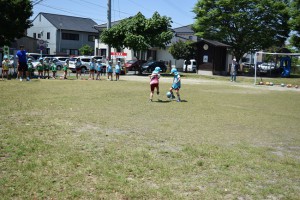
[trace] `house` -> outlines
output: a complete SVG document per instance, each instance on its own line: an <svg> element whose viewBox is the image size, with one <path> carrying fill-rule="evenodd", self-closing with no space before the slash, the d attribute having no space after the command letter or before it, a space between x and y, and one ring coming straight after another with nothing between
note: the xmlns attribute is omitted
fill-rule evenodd
<svg viewBox="0 0 300 200"><path fill-rule="evenodd" d="M165 49L157 49L157 58L160 60L165 60L169 66L170 67L175 67L178 69L176 70L182 71L183 69L184 60L182 59L178 60L174 59L172 55L170 54L168 50L172 44L178 42L179 40L186 41L192 41L196 42L197 40L197 36L195 36L194 32L191 27L193 25L187 25L185 26L184 26L176 28L173 29L174 35L175 36L171 39L171 43L167 45L167 48Z"/></svg>
<svg viewBox="0 0 300 200"><path fill-rule="evenodd" d="M200 73L205 74L221 75L225 75L227 74L229 69L228 68L230 61L231 63L231 58L230 60L228 59L232 57L229 55L227 49L231 47L230 46L226 44L217 41L205 39L201 39L193 44L195 51L195 57L197 64L197 69L200 70Z"/></svg>
<svg viewBox="0 0 300 200"><path fill-rule="evenodd" d="M70 16L54 14L40 12L32 21L33 26L27 30L27 36L35 38L39 40L38 44L39 48L38 53L41 49L43 54L70 55L79 55L79 49L84 45L89 45L94 49L95 42L95 38L98 38L98 31L92 27L98 23L89 18L85 18Z"/></svg>

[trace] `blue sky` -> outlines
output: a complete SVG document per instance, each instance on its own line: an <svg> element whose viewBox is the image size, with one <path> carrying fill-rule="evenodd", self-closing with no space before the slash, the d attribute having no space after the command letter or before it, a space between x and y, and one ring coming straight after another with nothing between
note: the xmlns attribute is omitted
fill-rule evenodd
<svg viewBox="0 0 300 200"><path fill-rule="evenodd" d="M160 15L171 17L173 22L172 27L174 28L188 25L193 23L195 14L192 11L193 8L198 0L111 0L112 6L112 21L116 21L131 16L135 15L137 12L141 12L146 18L150 18L156 10ZM103 24L107 22L107 0L42 0L39 4L35 5L33 9L33 15L30 19L34 19L39 12L43 12L66 15L74 16L92 18L97 24Z"/></svg>

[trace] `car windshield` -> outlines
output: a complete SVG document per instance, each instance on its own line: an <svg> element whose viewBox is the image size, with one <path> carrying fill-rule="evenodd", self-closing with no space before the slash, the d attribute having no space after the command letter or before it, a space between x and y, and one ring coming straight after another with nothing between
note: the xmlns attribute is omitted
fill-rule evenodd
<svg viewBox="0 0 300 200"><path fill-rule="evenodd" d="M86 59L81 59L81 61L86 62L90 62L90 59L84 58Z"/></svg>
<svg viewBox="0 0 300 200"><path fill-rule="evenodd" d="M102 60L102 56L97 56L93 57L96 61L98 59Z"/></svg>
<svg viewBox="0 0 300 200"><path fill-rule="evenodd" d="M148 61L148 62L143 65L150 65L154 63L156 61Z"/></svg>
<svg viewBox="0 0 300 200"><path fill-rule="evenodd" d="M58 60L63 61L64 61L69 58L58 58Z"/></svg>
<svg viewBox="0 0 300 200"><path fill-rule="evenodd" d="M136 60L131 60L127 61L127 63L131 64L136 62Z"/></svg>
<svg viewBox="0 0 300 200"><path fill-rule="evenodd" d="M74 56L72 59L71 57L69 61L75 61L76 59Z"/></svg>

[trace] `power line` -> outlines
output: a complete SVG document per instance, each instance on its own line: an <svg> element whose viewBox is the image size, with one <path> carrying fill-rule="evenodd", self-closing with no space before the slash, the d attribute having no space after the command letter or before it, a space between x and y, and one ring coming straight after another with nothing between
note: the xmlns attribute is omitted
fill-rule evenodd
<svg viewBox="0 0 300 200"><path fill-rule="evenodd" d="M104 20L98 19L87 17L89 16L80 15L77 13L74 12L76 11L73 12L63 9L56 7L51 6L46 4L41 3L40 5L45 7L61 11L67 13L77 16L83 17L85 18L89 18L96 21L100 21L107 22Z"/></svg>
<svg viewBox="0 0 300 200"><path fill-rule="evenodd" d="M34 6L42 2L44 0L34 0L36 1L32 1L32 6Z"/></svg>

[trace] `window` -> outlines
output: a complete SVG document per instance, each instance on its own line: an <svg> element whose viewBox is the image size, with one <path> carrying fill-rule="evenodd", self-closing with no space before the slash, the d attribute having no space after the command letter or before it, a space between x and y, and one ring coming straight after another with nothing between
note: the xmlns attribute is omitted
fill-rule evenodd
<svg viewBox="0 0 300 200"><path fill-rule="evenodd" d="M36 33L33 33L33 38L36 38Z"/></svg>
<svg viewBox="0 0 300 200"><path fill-rule="evenodd" d="M189 36L189 40L193 40L193 36Z"/></svg>
<svg viewBox="0 0 300 200"><path fill-rule="evenodd" d="M38 34L38 38L41 38L41 34Z"/></svg>
<svg viewBox="0 0 300 200"><path fill-rule="evenodd" d="M79 40L79 34L66 33L62 33L62 39L65 40Z"/></svg>
<svg viewBox="0 0 300 200"><path fill-rule="evenodd" d="M47 39L50 39L50 32L47 32Z"/></svg>
<svg viewBox="0 0 300 200"><path fill-rule="evenodd" d="M88 41L93 42L95 41L95 36L93 35L89 35L88 37Z"/></svg>
<svg viewBox="0 0 300 200"><path fill-rule="evenodd" d="M106 57L106 51L108 50L104 49L100 49L100 55Z"/></svg>

